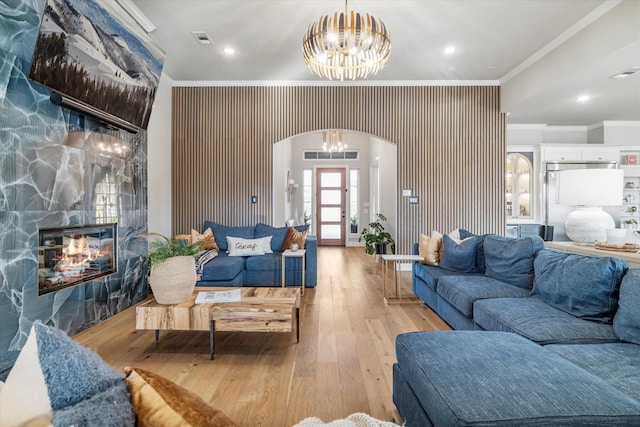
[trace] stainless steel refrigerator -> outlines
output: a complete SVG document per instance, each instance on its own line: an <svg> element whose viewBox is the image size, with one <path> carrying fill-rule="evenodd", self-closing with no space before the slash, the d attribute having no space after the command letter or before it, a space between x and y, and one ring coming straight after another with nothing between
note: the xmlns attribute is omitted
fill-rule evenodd
<svg viewBox="0 0 640 427"><path fill-rule="evenodd" d="M543 189L544 210L543 215L545 219L544 224L547 226L553 226L553 241L568 241L570 240L565 233L564 224L566 218L576 207L572 205L557 204L557 179L559 171L575 169L593 169L606 168L613 169L617 168L617 161L595 162L557 162L545 162L544 166ZM609 206L602 209L612 215L617 222L619 218L619 207Z"/></svg>

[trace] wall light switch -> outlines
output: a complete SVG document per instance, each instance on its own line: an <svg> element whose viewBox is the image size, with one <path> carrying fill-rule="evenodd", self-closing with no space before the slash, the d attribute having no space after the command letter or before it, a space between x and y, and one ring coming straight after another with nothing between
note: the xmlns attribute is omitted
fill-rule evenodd
<svg viewBox="0 0 640 427"><path fill-rule="evenodd" d="M258 199L257 196L251 196L251 202L252 204L256 204Z"/></svg>
<svg viewBox="0 0 640 427"><path fill-rule="evenodd" d="M411 196L413 197L409 197L409 203L412 204L418 204L418 200L419 201L417 196Z"/></svg>
<svg viewBox="0 0 640 427"><path fill-rule="evenodd" d="M410 189L403 189L402 193L403 197L411 197L412 195L412 190Z"/></svg>

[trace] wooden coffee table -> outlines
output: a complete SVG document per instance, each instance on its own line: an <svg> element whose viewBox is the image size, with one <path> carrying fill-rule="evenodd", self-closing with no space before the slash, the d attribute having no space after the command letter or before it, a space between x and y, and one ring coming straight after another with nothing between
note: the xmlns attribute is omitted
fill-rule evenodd
<svg viewBox="0 0 640 427"><path fill-rule="evenodd" d="M180 330L203 331L208 330L210 334L210 359L214 359L216 331L273 332L292 332L295 325L297 343L300 335L299 324L300 289L294 288L263 288L259 287L241 288L241 301L211 304L195 304L197 293L203 291L217 291L235 289L239 288L197 287L191 299L185 303L168 305L158 304L154 298L143 302L136 307L136 329L147 330L155 330L155 340L159 340L159 330Z"/></svg>

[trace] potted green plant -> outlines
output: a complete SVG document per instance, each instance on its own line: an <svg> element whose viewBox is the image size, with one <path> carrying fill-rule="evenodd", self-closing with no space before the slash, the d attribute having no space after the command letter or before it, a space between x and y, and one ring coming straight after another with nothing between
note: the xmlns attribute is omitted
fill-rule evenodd
<svg viewBox="0 0 640 427"><path fill-rule="evenodd" d="M304 210L303 215L303 220L305 225L307 225L311 223L311 217L310 213L307 212L307 210Z"/></svg>
<svg viewBox="0 0 640 427"><path fill-rule="evenodd" d="M192 296L197 279L194 256L201 251L201 243L191 244L181 239L170 239L160 235L165 240L158 240L151 243L149 251L145 257L150 266L151 270L149 282L153 292L154 297L159 304L177 304L187 301Z"/></svg>
<svg viewBox="0 0 640 427"><path fill-rule="evenodd" d="M358 230L358 219L357 214L353 214L350 218L350 224L351 232L352 234L356 234Z"/></svg>
<svg viewBox="0 0 640 427"><path fill-rule="evenodd" d="M395 254L395 241L392 237L389 232L385 231L382 221L386 221L387 219L382 213L377 213L375 221L369 223L367 227L364 228L360 234L359 241L365 240L365 252L371 255L386 253L386 247L391 246L391 253Z"/></svg>

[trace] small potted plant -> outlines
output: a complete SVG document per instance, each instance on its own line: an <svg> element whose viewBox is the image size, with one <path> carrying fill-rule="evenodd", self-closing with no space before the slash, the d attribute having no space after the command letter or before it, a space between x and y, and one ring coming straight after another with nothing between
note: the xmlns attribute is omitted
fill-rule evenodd
<svg viewBox="0 0 640 427"><path fill-rule="evenodd" d="M187 301L192 296L197 279L194 256L201 251L201 243L191 244L183 240L161 236L165 240L158 240L151 243L149 253L144 257L151 267L150 284L155 300L161 304L177 304Z"/></svg>
<svg viewBox="0 0 640 427"><path fill-rule="evenodd" d="M395 241L392 237L389 232L385 231L382 221L386 221L387 219L382 213L377 213L375 221L369 223L368 226L363 229L358 240L360 241L364 240L365 244L365 252L371 255L387 253L386 247L391 246L391 253L395 254Z"/></svg>
<svg viewBox="0 0 640 427"><path fill-rule="evenodd" d="M350 218L350 224L351 232L352 234L356 234L358 230L358 219L357 214L353 214Z"/></svg>

